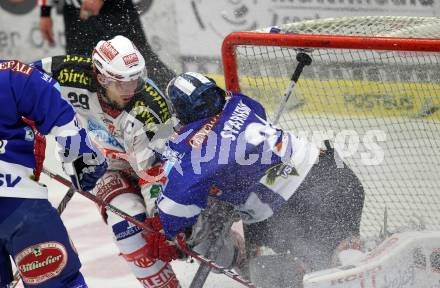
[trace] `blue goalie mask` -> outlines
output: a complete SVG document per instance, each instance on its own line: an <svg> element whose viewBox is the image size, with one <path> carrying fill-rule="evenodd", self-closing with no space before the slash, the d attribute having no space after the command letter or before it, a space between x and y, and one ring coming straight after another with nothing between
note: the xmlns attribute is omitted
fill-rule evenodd
<svg viewBox="0 0 440 288"><path fill-rule="evenodd" d="M169 82L167 89L167 95L172 103L177 117L184 125L202 119L213 116L221 112L225 102L225 91L217 86L214 81L198 73L190 72L186 72L176 77Z"/></svg>

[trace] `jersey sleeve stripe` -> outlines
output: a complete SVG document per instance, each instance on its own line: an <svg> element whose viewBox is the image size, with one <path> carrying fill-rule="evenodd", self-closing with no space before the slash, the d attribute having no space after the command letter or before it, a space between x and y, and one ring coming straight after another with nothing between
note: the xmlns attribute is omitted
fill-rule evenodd
<svg viewBox="0 0 440 288"><path fill-rule="evenodd" d="M59 127L60 126L53 126L49 134L56 136L64 137L73 136L78 134L80 129L78 125L76 118L73 118L71 121Z"/></svg>
<svg viewBox="0 0 440 288"><path fill-rule="evenodd" d="M162 196L160 201L158 205L159 209L164 213L177 217L186 218L190 218L198 215L201 213L202 209L196 205L186 205L180 204L165 196Z"/></svg>
<svg viewBox="0 0 440 288"><path fill-rule="evenodd" d="M52 76L53 75L52 66L52 57L48 57L41 60L41 65L44 72Z"/></svg>

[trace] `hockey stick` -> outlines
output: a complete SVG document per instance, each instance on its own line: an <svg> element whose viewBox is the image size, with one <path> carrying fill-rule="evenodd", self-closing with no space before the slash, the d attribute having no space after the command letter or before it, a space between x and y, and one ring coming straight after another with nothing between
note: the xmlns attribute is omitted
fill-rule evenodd
<svg viewBox="0 0 440 288"><path fill-rule="evenodd" d="M186 254L199 261L213 268L218 270L225 275L230 278L249 288L258 288L253 283L241 277L233 271L225 268L216 264L214 261L203 256L183 245L179 242L179 249ZM80 194L99 205L101 205L107 210L117 215L127 221L141 228L146 232L155 233L150 227L134 218L98 197L90 193L79 190L75 191ZM72 183L67 179L61 176L50 171L43 167L42 172L49 176L51 178L57 181L66 186L71 187Z"/></svg>
<svg viewBox="0 0 440 288"><path fill-rule="evenodd" d="M290 82L285 92L284 97L280 104L278 108L277 113L273 122L275 126L278 122L292 93L294 87L300 76L302 72L304 67L310 65L312 62L312 58L307 54L303 52L299 52L296 57L296 60L299 62L294 72L291 77Z"/></svg>
<svg viewBox="0 0 440 288"><path fill-rule="evenodd" d="M59 215L61 215L67 206L67 205L72 198L75 192L75 189L73 188L69 188L69 189L60 202L57 207L57 211ZM11 288L15 288L19 283L21 278L20 277L19 271L17 270L13 276L14 280L9 284Z"/></svg>

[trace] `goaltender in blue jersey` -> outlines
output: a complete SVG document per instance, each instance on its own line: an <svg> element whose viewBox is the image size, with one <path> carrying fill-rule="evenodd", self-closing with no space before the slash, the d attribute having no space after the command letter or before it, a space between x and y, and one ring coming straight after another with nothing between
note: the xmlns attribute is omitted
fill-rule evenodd
<svg viewBox="0 0 440 288"><path fill-rule="evenodd" d="M324 149L320 149L314 144L272 125L267 121L265 111L261 104L243 94L227 92L220 88L210 79L197 73L187 72L173 79L168 86L167 93L183 126L169 142L168 146L162 153L167 160L164 169L166 180L163 191L158 200L158 209L163 231L167 240L156 233L156 238L162 238L156 246L156 257L160 257L163 251L169 259L171 241L180 233L189 234L201 213L207 206L209 197L232 204L243 220L246 244L255 247L269 247L279 255L292 255L301 259L308 271L330 267L335 249L345 239L358 237L364 198L363 187L354 173L342 162L336 161L337 155L327 140Z"/></svg>
<svg viewBox="0 0 440 288"><path fill-rule="evenodd" d="M76 187L87 191L93 188L96 182L105 171L106 165L98 151L92 150L84 130L79 127L75 118L75 113L70 104L61 97L59 84L49 76L16 60L0 61L0 102L2 106L0 113L0 287L7 287L12 280L12 272L10 257L12 257L19 271L25 287L87 287L79 270L81 265L77 255L73 248L61 219L49 202L47 188L32 177L35 166L34 143L34 134L32 128L23 121L23 117L34 122L38 131L45 135L50 134L56 137L57 141L62 144L60 152L64 166L74 174Z"/></svg>
<svg viewBox="0 0 440 288"><path fill-rule="evenodd" d="M210 118L201 119L184 126L179 132L179 136L169 142L170 151L177 151L176 158L169 161L165 167L169 170L165 191L158 201L158 205L167 238L172 238L185 227L194 225L202 209L206 208L209 195L234 205L245 223L253 223L262 221L272 216L274 212L285 204L302 182L318 158L320 149L306 141L269 125L263 108L259 103L244 95L232 94L222 112Z"/></svg>

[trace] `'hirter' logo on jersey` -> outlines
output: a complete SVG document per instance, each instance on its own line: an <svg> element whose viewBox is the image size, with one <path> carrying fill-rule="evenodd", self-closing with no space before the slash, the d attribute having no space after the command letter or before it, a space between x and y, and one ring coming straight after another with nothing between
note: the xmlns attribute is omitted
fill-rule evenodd
<svg viewBox="0 0 440 288"><path fill-rule="evenodd" d="M76 72L72 69L68 70L69 69L64 69L59 72L57 79L60 84L64 84L69 83L87 85L91 85L91 78L87 76L84 72L78 73L80 72Z"/></svg>
<svg viewBox="0 0 440 288"><path fill-rule="evenodd" d="M6 187L11 188L15 187L21 180L22 178L19 176L16 177L10 174L0 174L0 187L4 186L6 183Z"/></svg>

